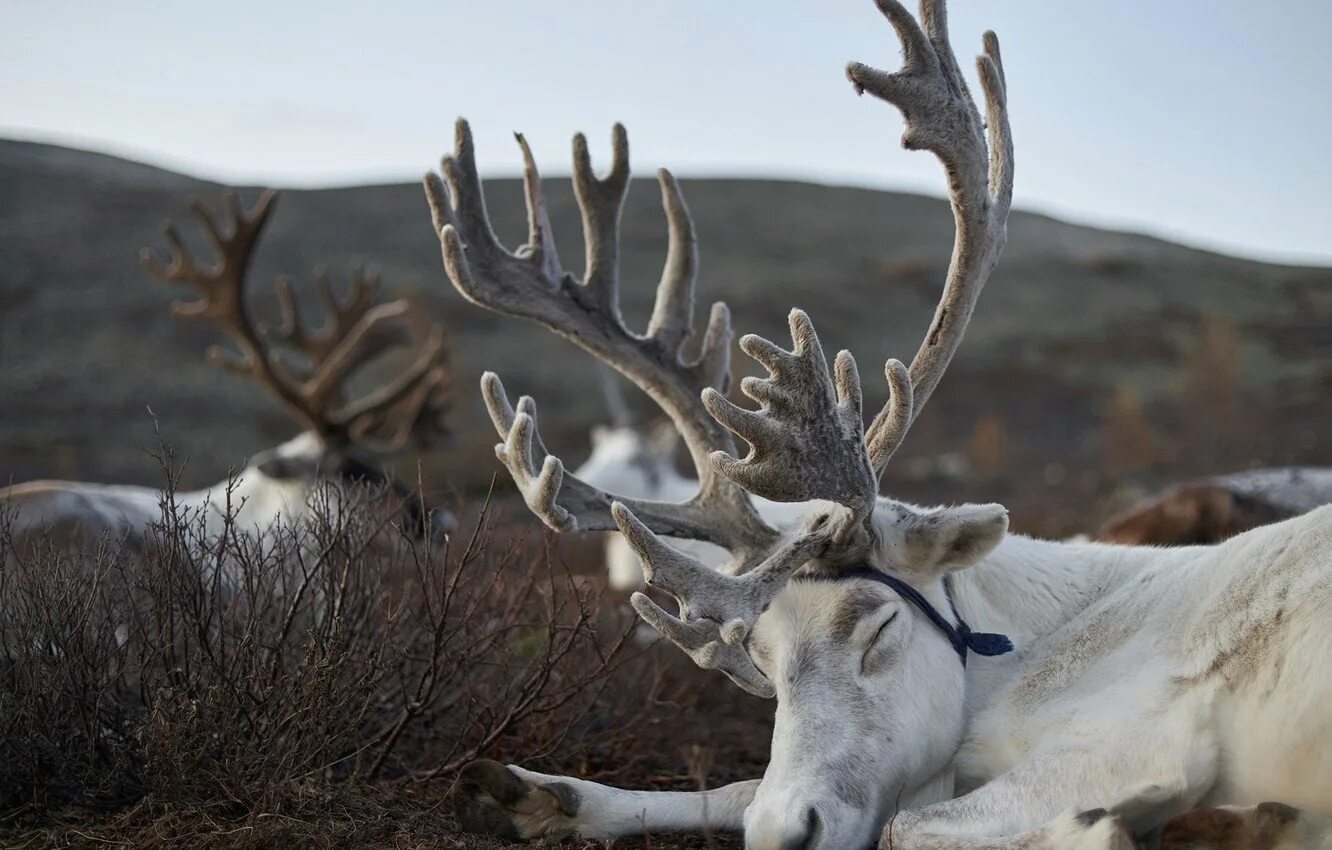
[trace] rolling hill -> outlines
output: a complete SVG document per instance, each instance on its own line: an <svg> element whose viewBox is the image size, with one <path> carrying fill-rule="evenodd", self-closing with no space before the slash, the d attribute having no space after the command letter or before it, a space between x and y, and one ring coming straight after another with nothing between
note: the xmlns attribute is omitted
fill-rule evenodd
<svg viewBox="0 0 1332 850"><path fill-rule="evenodd" d="M1158 455L1142 464L1147 477L1185 471L1193 419L1214 414L1191 406L1221 391L1243 420L1217 424L1238 431L1209 462L1219 464L1332 461L1328 391L1332 386L1332 269L1280 266L1227 257L1144 236L1071 225L1040 215L1014 212L1006 252L983 297L962 352L907 448L907 461L953 451L997 457L990 497L1016 499L1034 484L1056 502L1084 469L1101 468L1115 399L1139 399ZM145 450L154 446L152 408L166 437L189 461L186 484L216 480L250 453L289 435L294 428L262 392L204 362L209 330L170 318L166 308L174 293L152 281L136 261L139 247L160 244L159 223L169 216L183 221L188 198L218 199L215 184L104 155L18 141L0 143L0 478L72 477L154 483L161 477ZM849 347L857 356L874 406L884 397L877 364L888 356L911 357L926 325L951 250L952 220L945 202L921 196L778 181L709 179L682 181L701 238L700 302L728 301L739 329L783 339L786 311L796 305L809 309L828 348ZM484 486L495 469L488 447L493 441L475 387L482 368L496 369L512 390L537 396L548 440L574 462L586 451L583 431L604 415L591 359L536 326L483 311L462 301L444 276L422 193L415 184L284 192L255 265L258 284L285 272L305 281L312 266L326 263L338 278L354 259L381 269L390 291L412 297L422 320L441 315L452 330L458 375L457 448L431 461L430 472L468 491ZM632 325L645 323L666 247L656 185L640 178L631 189L623 227L623 301ZM568 179L547 180L548 201L566 264L576 268L582 246ZM488 180L488 199L497 230L510 245L521 240L526 225L518 180ZM909 496L935 497L928 470L902 482ZM1229 347L1217 355L1204 344L1207 328L1223 327ZM1234 374L1231 383L1207 390L1212 374Z"/></svg>

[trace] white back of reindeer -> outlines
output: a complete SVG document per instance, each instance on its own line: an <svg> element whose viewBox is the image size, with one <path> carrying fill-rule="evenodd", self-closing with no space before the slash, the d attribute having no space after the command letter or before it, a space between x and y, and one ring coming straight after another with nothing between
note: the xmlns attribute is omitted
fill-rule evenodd
<svg viewBox="0 0 1332 850"><path fill-rule="evenodd" d="M680 435L668 421L646 431L630 426L595 426L591 432L592 454L574 473L581 480L615 496L670 502L685 501L698 490L698 481L682 475L676 466L675 457ZM604 549L610 587L619 590L637 589L644 584L642 561L619 532L612 532L607 535ZM797 525L810 506L756 499L755 504L762 518L779 528L790 529ZM732 559L725 549L705 541L675 538L672 545L716 569L725 569Z"/></svg>
<svg viewBox="0 0 1332 850"><path fill-rule="evenodd" d="M590 433L591 455L573 474L595 487L618 496L666 501L679 501L687 498L697 490L697 482L680 474L673 460L680 436L668 422L645 431L631 425L595 426ZM617 531L606 534L604 553L610 587L621 590L635 589L643 585L644 577L640 560ZM680 540L677 544L705 562L719 568L729 560L726 551L702 541Z"/></svg>

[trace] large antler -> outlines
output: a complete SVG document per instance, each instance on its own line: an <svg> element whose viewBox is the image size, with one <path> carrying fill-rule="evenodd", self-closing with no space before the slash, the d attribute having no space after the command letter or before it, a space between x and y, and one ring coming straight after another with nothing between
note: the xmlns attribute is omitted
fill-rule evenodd
<svg viewBox="0 0 1332 850"><path fill-rule="evenodd" d="M730 319L724 304L714 304L697 359L684 356L684 345L693 332L696 249L692 221L674 178L664 170L658 172L668 223L669 250L646 335L627 330L619 309L619 215L629 183L628 142L623 126L614 127L612 167L604 178L594 175L584 136L574 139L574 184L583 219L587 257L587 272L581 282L563 269L558 258L534 160L524 137L517 137L525 162L524 181L529 223L528 242L510 254L498 241L488 219L469 126L459 119L454 153L443 160L444 179L429 173L424 182L447 273L465 298L495 311L536 321L577 344L636 383L669 414L688 446L701 480L697 495L683 504L625 500L634 513L659 534L711 541L730 550L744 566L759 562L777 539L777 533L761 520L744 491L712 469L707 457L713 450L734 451L730 435L703 410L698 397L702 388L724 388L729 378ZM535 403L524 396L514 410L497 377L488 373L482 381L486 404L502 442L497 451L533 510L548 526L560 530L614 530L610 495L566 473L559 459L547 453L537 432Z"/></svg>
<svg viewBox="0 0 1332 850"><path fill-rule="evenodd" d="M212 361L258 382L279 399L304 426L329 441L354 442L379 452L397 448L414 436L422 439L443 428L449 380L443 328L435 325L418 357L386 386L359 399L345 403L346 384L350 377L388 347L405 344L407 301L379 302L379 280L354 268L350 295L340 302L322 270L315 275L316 294L325 314L323 328L316 330L303 321L288 278L278 279L277 295L283 321L273 333L254 323L246 306L248 274L253 251L272 210L277 193L268 189L248 212L234 192L225 194L222 223L198 200L190 205L219 259L215 265L205 265L191 256L174 225L168 223L163 230L171 252L165 265L145 247L140 258L153 275L168 283L193 286L201 297L172 304L175 315L212 321L229 334L239 350L239 357L215 346L208 351Z"/></svg>
<svg viewBox="0 0 1332 850"><path fill-rule="evenodd" d="M902 142L905 149L932 151L944 165L955 222L955 241L944 289L928 332L910 366L911 397L902 399L896 392L871 425L868 441L873 468L881 472L939 382L960 343L979 296L1006 243L1014 173L1013 146L1007 111L1007 90L997 36L989 30L983 36L984 53L976 61L987 113L983 123L949 43L945 0L920 0L923 29L897 0L876 0L877 6L897 32L903 47L904 65L893 74L856 62L848 63L847 75L858 93L867 92L900 108L906 122Z"/></svg>
<svg viewBox="0 0 1332 850"><path fill-rule="evenodd" d="M450 276L467 297L491 308L538 320L574 340L639 383L670 413L685 436L705 487L692 506L721 493L734 505L740 492L721 489L723 479L751 493L779 501L828 500L844 507L842 514L777 547L769 532L763 562L737 576L722 575L665 544L657 535L697 537L660 504L611 504L614 521L643 561L649 582L676 597L681 615L672 617L641 593L632 598L638 613L704 667L720 669L751 693L770 697L774 690L744 651L744 638L790 576L812 558L843 556L864 543L881 472L937 384L960 341L979 294L1003 247L1012 186L1013 158L997 39L989 32L978 64L987 104L989 143L948 42L943 0L922 0L922 16L928 36L896 0L877 0L904 43L905 67L892 75L854 62L847 70L854 84L900 107L906 119L905 147L934 151L946 167L957 232L949 273L931 328L909 370L895 359L885 364L891 398L865 433L859 380L853 358L843 350L830 371L809 318L799 309L791 313L792 352L751 334L741 341L742 349L766 368L770 377L742 381L742 391L761 406L755 412L728 403L715 379L704 381L702 399L713 418L750 443L749 455L737 461L724 433L718 436L683 392L677 346L687 332L692 283L693 235L673 182L663 171L663 192L671 225L671 251L647 338L625 332L616 304L615 225L628 174L623 131L617 127L612 174L601 182L592 177L581 136L575 142L575 184L584 215L589 265L587 283L579 284L559 268L530 154L525 147L530 242L513 255L499 247L486 219L466 126L460 123L457 157L444 160L454 204L450 207L438 177L426 181ZM608 496L566 476L535 435L535 406L524 396L515 414L493 375L484 381L492 416L505 443L498 450L535 511L557 530L577 528L576 517L591 517L593 528L603 528ZM705 538L733 549L743 544L746 564L753 564L761 536L732 539L708 526ZM729 336L729 327L714 335L717 311L703 350L726 362L712 345ZM671 329L668 360L652 345L662 329ZM745 501L744 519L754 513Z"/></svg>
<svg viewBox="0 0 1332 850"><path fill-rule="evenodd" d="M681 610L676 618L639 593L631 599L638 613L704 667L722 670L742 687L759 696L772 696L772 687L751 662L742 644L755 621L792 573L827 546L827 532L810 533L779 546L778 534L760 520L745 491L745 476L714 465L713 456L728 457L735 447L722 424L735 425L726 413L718 413L729 372L730 321L724 304L714 305L699 359L687 361L681 352L692 326L695 251L692 224L678 188L668 172L659 172L671 245L648 332L641 337L626 329L618 308L618 217L628 182L627 141L622 127L615 127L613 165L607 178L597 179L592 173L583 136L575 138L574 184L583 215L589 265L582 283L562 269L555 252L535 164L522 137L529 222L529 241L512 254L499 245L487 219L468 126L459 120L455 153L442 162L448 186L435 174L426 175L425 186L449 276L466 298L496 311L532 319L563 335L629 377L666 411L684 436L700 476L700 491L684 504L619 500L565 472L562 462L547 452L537 432L535 401L524 395L514 409L497 376L487 373L482 380L483 395L502 444L496 449L534 513L558 531L620 529L643 561L648 583L675 596ZM739 562L738 575L724 575L665 544L657 535L708 540L729 549ZM858 384L852 412L843 411L843 430L853 429L863 458ZM817 342L800 374L827 372ZM874 499L869 467L864 464L870 492L856 503ZM826 493L832 499L845 491L833 488ZM735 417L749 414L733 407Z"/></svg>
<svg viewBox="0 0 1332 850"><path fill-rule="evenodd" d="M954 251L942 296L928 333L909 370L896 360L887 361L885 371L892 394L866 435L861 414L861 389L855 363L848 351L839 352L831 374L809 317L799 310L791 311L792 352L751 334L741 339L741 348L769 371L766 379L745 378L741 391L760 405L758 412L737 407L712 389L703 394L709 412L751 446L747 456L739 460L720 450L711 456L717 471L756 495L779 501L829 500L847 509L838 518L787 544L751 573L735 577L714 575L704 565L665 545L626 511L616 510L623 532L644 563L652 584L668 590L680 604L681 618L672 617L641 593L632 600L640 615L704 666L720 668L749 692L768 697L774 691L743 650L743 639L788 579L809 557L844 558L860 550L870 538L859 532L871 519L880 474L940 379L959 344L978 297L1004 246L1013 179L1013 151L1006 109L1006 89L996 36L987 32L978 65L987 106L989 145L948 41L943 0L922 0L922 16L928 37L896 0L878 0L878 6L903 38L905 67L893 75L852 62L847 71L858 92L867 90L900 107L906 119L905 147L932 150L945 165L956 228Z"/></svg>
<svg viewBox="0 0 1332 850"><path fill-rule="evenodd" d="M879 476L941 378L961 340L980 293L1004 248L1013 181L1013 149L1006 108L1006 88L996 35L987 31L978 67L987 107L987 125L982 123L949 44L944 0L921 0L923 31L897 0L875 0L902 39L905 62L900 72L888 73L854 62L846 70L858 92L868 91L900 108L906 120L903 146L933 151L945 166L956 231L953 253L944 288L929 330L909 369L894 359L885 364L891 395L861 443L860 390L853 358L845 351L838 354L835 390L810 320L802 311L792 311L791 331L796 351L788 353L762 338L746 336L740 346L769 370L769 380L745 379L741 389L762 406L758 412L742 410L716 394L706 399L712 413L752 446L744 460L717 455L718 470L755 494L781 502L825 498L847 506L856 518L868 519Z"/></svg>

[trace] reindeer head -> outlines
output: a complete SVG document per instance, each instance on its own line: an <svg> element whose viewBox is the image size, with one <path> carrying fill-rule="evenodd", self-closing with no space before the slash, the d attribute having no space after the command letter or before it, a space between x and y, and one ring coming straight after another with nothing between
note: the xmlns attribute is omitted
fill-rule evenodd
<svg viewBox="0 0 1332 850"><path fill-rule="evenodd" d="M229 371L252 379L277 398L304 429L297 437L253 457L245 473L270 479L280 489L303 494L323 483L356 487L372 486L390 491L404 530L419 537L429 527L446 530L453 522L447 511L429 514L414 490L392 482L375 461L410 444L424 446L448 436L444 421L449 405L449 375L444 329L435 324L414 360L394 378L373 392L353 398L348 385L365 366L391 349L409 346L406 300L380 302L379 278L353 266L348 296L338 298L325 271L315 271L314 292L324 314L322 327L313 327L302 317L290 278L279 278L275 289L282 317L275 329L253 322L246 302L251 257L273 207L277 194L269 189L248 212L233 191L225 195L225 220L220 223L200 201L191 206L218 257L216 265L205 265L192 258L173 224L163 227L171 255L164 265L145 247L140 258L153 275L164 282L195 287L201 298L172 304L176 316L212 321L232 339L238 354L213 346L209 358Z"/></svg>
<svg viewBox="0 0 1332 850"><path fill-rule="evenodd" d="M939 381L961 340L977 299L1004 246L1014 164L998 43L990 33L978 63L989 119L983 123L949 46L943 0L923 0L920 26L896 0L877 1L903 43L905 67L891 74L853 62L846 70L854 86L898 106L906 117L905 147L934 151L946 168L957 231L952 260L932 325L909 369L894 359L884 367L891 397L866 430L857 365L845 350L829 366L808 315L791 311L792 351L755 336L744 336L739 347L768 370L767 379L746 378L739 389L760 407L748 410L727 401L731 328L726 306L714 305L696 357L685 354L693 329L696 245L692 222L672 175L659 172L668 225L668 255L648 329L642 336L626 328L618 306L618 221L629 177L627 138L617 124L610 172L600 179L592 171L584 137L575 137L573 179L583 217L588 269L581 280L564 270L557 255L534 161L522 136L530 238L512 254L499 243L488 222L468 126L460 120L455 151L425 183L448 274L463 296L485 307L537 321L576 343L633 381L667 412L682 436L699 474L699 491L685 503L617 499L571 474L546 450L538 434L536 404L524 396L514 408L495 374L482 378L483 395L502 442L496 449L533 512L556 531L620 529L642 559L649 585L675 597L680 611L673 616L641 592L631 599L639 614L704 668L721 670L743 689L778 702L771 763L745 819L751 847L855 847L867 845L901 791L904 803L928 787L952 757L961 731L963 673L955 651L968 645L950 617L944 576L983 557L1006 533L1007 515L998 505L923 510L877 497L880 474ZM781 502L811 502L811 515L799 531L783 536L760 519L750 495ZM707 540L732 553L732 570L717 573L660 539L664 536ZM738 458L732 433L749 443L747 456Z"/></svg>

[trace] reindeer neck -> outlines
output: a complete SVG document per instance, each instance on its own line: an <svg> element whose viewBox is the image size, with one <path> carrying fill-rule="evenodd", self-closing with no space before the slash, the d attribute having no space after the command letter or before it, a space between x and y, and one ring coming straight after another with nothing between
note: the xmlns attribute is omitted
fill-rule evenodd
<svg viewBox="0 0 1332 850"><path fill-rule="evenodd" d="M992 690L1018 671L1024 662L1024 648L1052 633L1082 613L1089 606L1143 570L1171 559L1187 559L1190 551L1090 543L1047 541L1011 534L981 563L951 576L952 589L958 612L976 631L1004 633L1013 640L1017 651L1000 657L971 659L968 669L968 702L983 704Z"/></svg>

